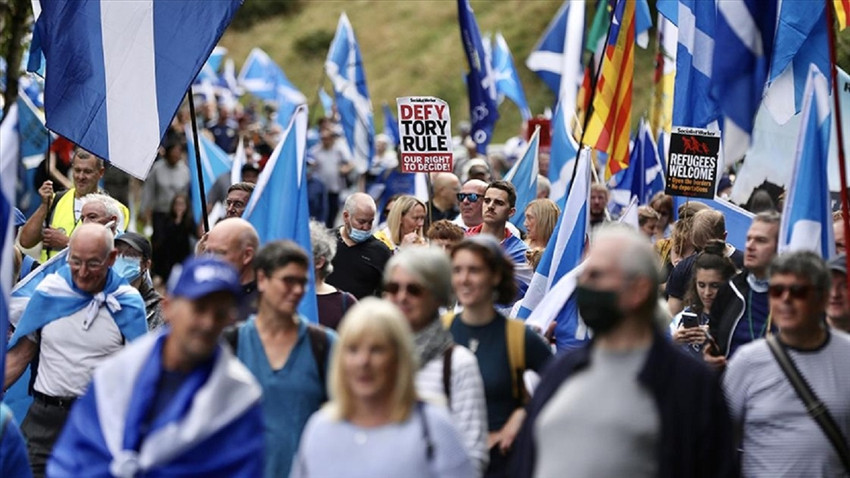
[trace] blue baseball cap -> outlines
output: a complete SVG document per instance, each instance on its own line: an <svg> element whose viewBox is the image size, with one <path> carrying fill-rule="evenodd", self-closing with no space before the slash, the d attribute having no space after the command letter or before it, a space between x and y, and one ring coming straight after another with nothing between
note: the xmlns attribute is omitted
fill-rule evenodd
<svg viewBox="0 0 850 478"><path fill-rule="evenodd" d="M203 256L188 259L181 265L174 266L168 284L168 291L171 296L186 298L194 300L216 292L230 292L237 300L241 300L243 293L237 270L230 264L211 256Z"/></svg>
<svg viewBox="0 0 850 478"><path fill-rule="evenodd" d="M26 223L27 219L20 209L14 207L14 211L15 223L14 227L20 227Z"/></svg>

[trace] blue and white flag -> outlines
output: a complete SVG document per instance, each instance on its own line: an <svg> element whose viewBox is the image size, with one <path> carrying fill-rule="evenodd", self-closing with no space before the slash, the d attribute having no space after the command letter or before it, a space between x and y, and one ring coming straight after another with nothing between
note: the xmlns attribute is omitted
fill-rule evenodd
<svg viewBox="0 0 850 478"><path fill-rule="evenodd" d="M20 165L18 172L17 207L28 217L32 215L41 203L35 182L35 177L49 147L51 136L44 123L44 116L27 95L19 94L17 100L17 129L19 145Z"/></svg>
<svg viewBox="0 0 850 478"><path fill-rule="evenodd" d="M289 124L259 177L254 191L243 215L256 229L262 246L273 240L288 239L294 241L305 250L310 259L309 280L304 296L299 306L300 316L313 323L318 323L318 311L315 292L315 282L309 226L310 219L307 196L306 137L308 120L306 105L301 105L296 110Z"/></svg>
<svg viewBox="0 0 850 478"><path fill-rule="evenodd" d="M217 45L210 54L196 78L199 81L207 80L213 83L217 82L219 70L227 53L227 49Z"/></svg>
<svg viewBox="0 0 850 478"><path fill-rule="evenodd" d="M769 77L770 84L764 99L764 104L778 123L784 124L795 114L801 111L809 70L810 63L816 65L821 72L829 71L830 66L826 16L826 7L830 2L806 2L789 0L781 2L776 30Z"/></svg>
<svg viewBox="0 0 850 478"><path fill-rule="evenodd" d="M715 43L714 39L717 10L714 0L680 0L678 6L678 40L672 123L676 126L685 126L703 128L718 120L720 114L718 104L710 92Z"/></svg>
<svg viewBox="0 0 850 478"><path fill-rule="evenodd" d="M332 83L341 124L354 161L358 168L364 171L368 168L374 155L374 140L375 132L372 106L359 46L352 26L346 14L342 13L339 20L335 36L331 44L325 64L325 71Z"/></svg>
<svg viewBox="0 0 850 478"><path fill-rule="evenodd" d="M209 193L216 180L220 175L231 172L233 161L227 153L204 135L199 134L200 155L204 190L205 195ZM187 123L185 131L187 139L187 155L190 172L191 199L195 221L202 222L202 218L206 213L206 205L202 204L200 191L199 174L195 153L195 146L192 140L192 131Z"/></svg>
<svg viewBox="0 0 850 478"><path fill-rule="evenodd" d="M495 35L495 44L492 50L492 67L496 76L496 90L501 102L505 96L516 104L520 110L523 120L527 120L531 118L531 113L523 88L516 70L511 53L506 41L500 32Z"/></svg>
<svg viewBox="0 0 850 478"><path fill-rule="evenodd" d="M793 174L789 185L783 211L779 237L779 252L799 250L811 250L827 260L836 254L834 241L827 170L831 118L829 88L826 79L814 63L810 69L804 97L802 122L797 144L797 155Z"/></svg>
<svg viewBox="0 0 850 478"><path fill-rule="evenodd" d="M289 80L281 68L260 48L253 48L245 60L236 82L247 92L261 99L278 104L277 123L285 128L298 105L306 104L307 99Z"/></svg>
<svg viewBox="0 0 850 478"><path fill-rule="evenodd" d="M709 207L720 212L724 215L727 233L726 242L732 245L739 250L744 251L746 248L746 237L753 218L754 214L746 210L723 198L717 197L714 200L701 198L691 198L680 196L674 196L673 219L674 221L678 219L678 211L679 207L687 202L699 202L705 204Z"/></svg>
<svg viewBox="0 0 850 478"><path fill-rule="evenodd" d="M141 1L81 0L73 3L45 1L35 27L46 60L45 103L48 128L58 133L139 179L145 179L155 158L161 140L192 82L240 5L242 0L180 1Z"/></svg>
<svg viewBox="0 0 850 478"><path fill-rule="evenodd" d="M322 105L325 117L330 118L334 116L333 107L333 99L326 91L323 87L319 89L318 94L320 102Z"/></svg>
<svg viewBox="0 0 850 478"><path fill-rule="evenodd" d="M556 100L561 107L567 109L569 119L575 113L577 93L583 77L582 60L583 42L585 23L585 2L573 2L565 1L545 31L526 61L526 66L537 74L556 95Z"/></svg>
<svg viewBox="0 0 850 478"><path fill-rule="evenodd" d="M637 205L647 204L655 193L665 190L664 174L656 145L648 126L642 119L633 142L629 165L623 172L617 185L611 189L611 200L621 206L627 206L633 198L637 198Z"/></svg>
<svg viewBox="0 0 850 478"><path fill-rule="evenodd" d="M389 137L393 143L394 148L400 144L400 135L397 121L392 110L387 103L383 103L382 109L384 120L384 126L383 133Z"/></svg>
<svg viewBox="0 0 850 478"><path fill-rule="evenodd" d="M242 181L242 174L241 169L247 162L247 157L244 144L244 138L240 136L238 144L232 160L230 181L231 185Z"/></svg>
<svg viewBox="0 0 850 478"><path fill-rule="evenodd" d="M505 176L504 180L512 183L516 190L516 212L511 218L511 222L521 231L525 232L524 222L525 218L525 210L531 201L535 200L537 196L537 182L539 166L538 162L539 140L539 125L530 139L525 151L521 157L508 172Z"/></svg>
<svg viewBox="0 0 850 478"><path fill-rule="evenodd" d="M563 210L572 177L576 159L579 149L578 145L568 128L569 122L567 114L571 118L574 111L559 106L552 122L550 160L548 178L551 184L549 197Z"/></svg>
<svg viewBox="0 0 850 478"><path fill-rule="evenodd" d="M574 289L575 273L570 274L580 263L583 257L589 225L588 202L589 204L591 166L590 149L584 148L578 158L576 178L570 190L565 206L536 270L517 314L519 318L527 319L544 330L553 319L557 321L555 335L558 349L562 350L578 346L589 338L588 329L579 318L577 306L570 290L562 290L560 286L558 295L553 293L558 283L565 277L569 283L571 276ZM554 303L537 310L544 300L555 301Z"/></svg>
<svg viewBox="0 0 850 478"><path fill-rule="evenodd" d="M470 108L471 137L477 146L477 153L486 154L486 149L491 140L492 132L499 115L497 102L496 79L491 62L485 50L475 16L468 0L458 0L458 15L462 42L470 70L466 77L468 96Z"/></svg>
<svg viewBox="0 0 850 478"><path fill-rule="evenodd" d="M715 45L712 66L712 77L711 94L717 101L724 120L722 125L724 156L734 162L745 154L749 145L756 112L762 100L772 54L777 10L777 0L724 0L717 3L717 21L715 27Z"/></svg>
<svg viewBox="0 0 850 478"><path fill-rule="evenodd" d="M0 340L0 369L5 370L6 340L9 321L9 311L8 307L13 278L14 217L13 210L15 202L15 191L19 158L17 133L16 129L17 117L17 105L13 104L5 118L0 123L0 336L4 340ZM3 387L0 391L0 401L3 401Z"/></svg>

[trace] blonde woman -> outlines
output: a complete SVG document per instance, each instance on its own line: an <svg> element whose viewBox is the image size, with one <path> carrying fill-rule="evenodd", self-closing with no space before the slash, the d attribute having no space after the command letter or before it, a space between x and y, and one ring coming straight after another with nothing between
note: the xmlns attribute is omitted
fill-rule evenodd
<svg viewBox="0 0 850 478"><path fill-rule="evenodd" d="M525 216L524 227L526 231L526 243L530 249L536 249L545 248L556 226L560 211L559 207L552 200L545 198L540 198L530 202L525 211Z"/></svg>
<svg viewBox="0 0 850 478"><path fill-rule="evenodd" d="M349 477L400 476L416 478L437 477L469 477L476 475L460 437L445 409L417 401L414 380L417 368L411 330L400 310L388 302L374 298L366 298L350 309L339 328L339 339L333 355L329 384L332 400L311 418L306 426L291 474L292 478L343 476Z"/></svg>
<svg viewBox="0 0 850 478"><path fill-rule="evenodd" d="M387 226L375 233L375 237L382 241L390 250L395 251L400 247L412 244L426 245L423 230L427 210L425 204L413 196L406 195L398 198L394 201L387 219Z"/></svg>

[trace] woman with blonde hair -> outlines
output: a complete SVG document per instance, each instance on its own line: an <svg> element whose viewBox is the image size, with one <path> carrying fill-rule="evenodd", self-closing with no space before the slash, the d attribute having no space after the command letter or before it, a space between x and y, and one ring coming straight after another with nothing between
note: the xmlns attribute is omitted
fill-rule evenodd
<svg viewBox="0 0 850 478"><path fill-rule="evenodd" d="M291 477L326 476L369 477L377 476L434 477L470 477L475 473L460 437L445 409L417 401L413 377L418 369L411 330L402 312L391 303L374 298L366 298L349 310L340 326L339 339L333 355L329 380L331 400L325 407L311 417L305 429L292 471Z"/></svg>
<svg viewBox="0 0 850 478"><path fill-rule="evenodd" d="M387 218L387 226L375 233L375 237L382 241L392 251L396 251L399 247L412 244L426 245L423 229L427 212L426 205L420 200L413 196L405 195L398 198L394 202Z"/></svg>
<svg viewBox="0 0 850 478"><path fill-rule="evenodd" d="M525 211L525 216L524 227L526 231L526 243L530 249L545 248L556 226L558 218L560 214L560 209L554 201L546 198L540 198L530 202Z"/></svg>

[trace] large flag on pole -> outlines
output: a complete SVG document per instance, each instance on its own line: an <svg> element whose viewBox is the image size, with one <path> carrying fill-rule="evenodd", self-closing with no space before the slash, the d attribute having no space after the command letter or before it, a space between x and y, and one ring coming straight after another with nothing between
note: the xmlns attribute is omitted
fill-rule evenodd
<svg viewBox="0 0 850 478"><path fill-rule="evenodd" d="M774 43L774 53L771 59L769 79L770 84L763 102L779 124L783 124L801 110L810 64L816 65L820 71L829 71L830 66L826 16L827 2L781 1Z"/></svg>
<svg viewBox="0 0 850 478"><path fill-rule="evenodd" d="M188 89L240 5L242 0L122 1L100 0L81 0L73 2L45 1L35 27L46 60L45 103L47 127L136 177L145 179L154 160L159 144Z"/></svg>
<svg viewBox="0 0 850 478"><path fill-rule="evenodd" d="M501 101L505 96L517 105L520 110L523 120L527 120L531 118L531 112L510 51L506 41L501 33L496 33L494 45L492 49L492 67L494 71L496 79L496 89Z"/></svg>
<svg viewBox="0 0 850 478"><path fill-rule="evenodd" d="M576 178L570 190L564 209L534 274L526 294L522 301L517 314L519 318L528 319L536 324L546 326L554 319L558 322L555 331L558 350L576 347L588 339L587 329L578 317L577 306L571 290L563 291L550 299L557 301L557 306L538 308L546 298L556 294L552 293L557 284L579 265L583 257L589 225L588 207L590 190L591 161L589 148L584 148L578 158Z"/></svg>
<svg viewBox="0 0 850 478"><path fill-rule="evenodd" d="M839 25L839 30L845 29L850 21L850 0L833 0L836 12L836 17L838 21Z"/></svg>
<svg viewBox="0 0 850 478"><path fill-rule="evenodd" d="M307 99L290 81L280 67L261 48L253 48L246 59L237 79L237 83L246 91L257 97L267 101L278 103L277 121L283 128L287 126L291 117L298 105L306 104Z"/></svg>
<svg viewBox="0 0 850 478"><path fill-rule="evenodd" d="M306 251L310 260L309 279L304 296L299 306L299 313L307 320L314 323L318 322L318 311L315 292L315 281L309 227L309 211L307 197L307 187L306 162L307 106L301 105L296 110L280 142L276 147L259 177L254 191L243 215L255 228L263 245L273 240L286 239L294 241Z"/></svg>
<svg viewBox="0 0 850 478"><path fill-rule="evenodd" d="M537 74L556 95L558 103L569 112L570 119L576 110L576 97L582 78L582 67L581 60L585 18L585 1L571 2L565 1L552 20L526 61L526 66Z"/></svg>
<svg viewBox="0 0 850 478"><path fill-rule="evenodd" d="M762 100L772 54L777 10L777 0L725 0L717 2L717 22L715 28L715 51L712 66L712 78L711 93L717 101L724 120L722 125L724 154L726 161L735 162L744 155L748 147L756 113Z"/></svg>
<svg viewBox="0 0 850 478"><path fill-rule="evenodd" d="M803 114L797 145L797 155L793 175L787 191L780 229L779 242L779 251L802 250L810 250L827 259L833 256L835 252L827 170L831 118L829 89L826 78L815 65L811 65L804 95Z"/></svg>
<svg viewBox="0 0 850 478"><path fill-rule="evenodd" d="M678 44L676 58L676 67L672 125L704 128L718 120L720 112L716 101L710 94L712 75L712 65L715 42L716 7L714 0L680 0L678 5Z"/></svg>
<svg viewBox="0 0 850 478"><path fill-rule="evenodd" d="M489 59L482 42L481 35L472 9L468 0L458 0L458 13L461 38L470 69L466 77L471 119L471 136L477 147L477 151L482 154L486 154L486 148L490 141L494 126L499 117L496 88L496 78Z"/></svg>
<svg viewBox="0 0 850 478"><path fill-rule="evenodd" d="M9 319L9 296L13 282L13 257L14 237L13 233L14 219L13 209L15 202L15 192L19 159L17 124L17 105L13 104L7 115L0 124L0 338L0 369L5 369L6 342ZM2 401L4 387L0 392L0 401Z"/></svg>
<svg viewBox="0 0 850 478"><path fill-rule="evenodd" d="M563 210L567 195L569 191L576 159L579 149L578 145L568 128L570 123L568 119L572 117L572 111L568 111L564 108L558 107L552 122L550 160L548 178L551 184L549 197Z"/></svg>
<svg viewBox="0 0 850 478"><path fill-rule="evenodd" d="M607 153L609 157L606 167L606 179L628 166L634 58L635 30L635 1L618 0L609 34L600 75L596 87L596 95L593 102L593 111L583 143Z"/></svg>
<svg viewBox="0 0 850 478"><path fill-rule="evenodd" d="M335 94L337 108L348 145L353 154L353 160L363 172L369 166L374 155L374 133L373 112L360 50L351 24L346 14L342 13L339 20L335 36L331 44L325 64L325 71L332 83Z"/></svg>
<svg viewBox="0 0 850 478"><path fill-rule="evenodd" d="M210 190L220 175L230 172L232 177L233 161L227 153L204 135L199 135L201 163L201 171L206 195ZM197 165L194 142L190 139L187 143L187 152L191 183L191 196L194 218L199 224L206 211L206 205L201 204L200 184L198 180L200 176ZM186 125L185 133L187 138L192 138L192 133L189 125Z"/></svg>
<svg viewBox="0 0 850 478"><path fill-rule="evenodd" d="M539 136L540 130L538 125L530 139L525 152L522 156L507 173L504 179L512 183L516 189L516 211L510 221L519 229L525 232L524 222L525 218L525 210L530 202L537 198L537 180L539 168L538 162Z"/></svg>

